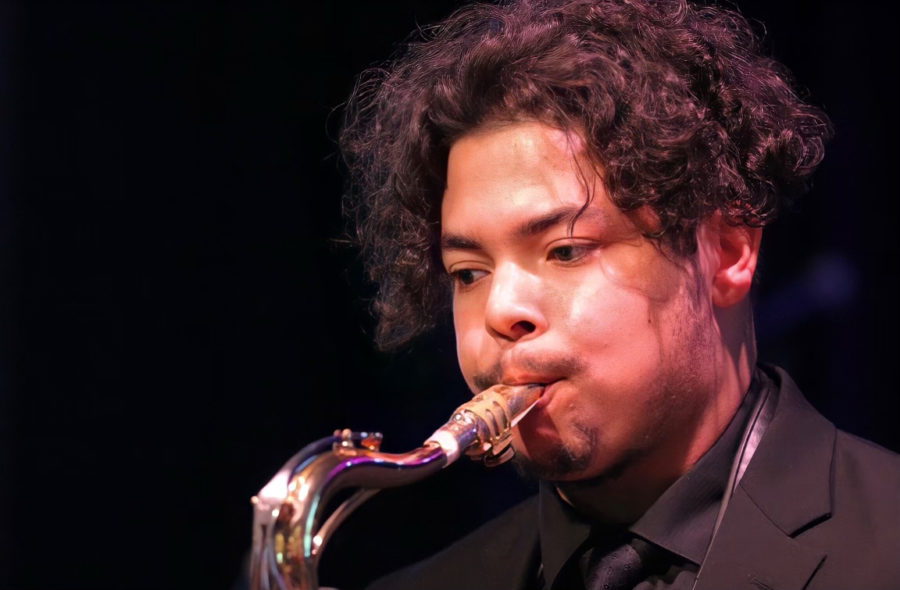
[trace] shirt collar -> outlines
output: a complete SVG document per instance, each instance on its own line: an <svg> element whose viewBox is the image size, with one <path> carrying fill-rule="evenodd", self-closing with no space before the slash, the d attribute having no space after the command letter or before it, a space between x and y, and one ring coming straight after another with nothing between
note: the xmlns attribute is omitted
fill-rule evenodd
<svg viewBox="0 0 900 590"><path fill-rule="evenodd" d="M549 582L554 581L567 562L587 540L591 531L591 524L581 519L577 513L566 503L561 500L552 484L541 480L539 491L539 538L544 578Z"/></svg>

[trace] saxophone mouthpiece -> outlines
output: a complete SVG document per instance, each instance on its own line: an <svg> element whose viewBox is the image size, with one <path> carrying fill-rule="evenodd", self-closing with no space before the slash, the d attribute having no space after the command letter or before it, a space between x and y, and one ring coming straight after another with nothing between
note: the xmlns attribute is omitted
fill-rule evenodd
<svg viewBox="0 0 900 590"><path fill-rule="evenodd" d="M478 394L455 410L450 420L436 431L426 442L439 445L447 455L447 465L451 464L464 452L473 459L480 459L489 467L505 462L515 454L511 442L512 428L532 409L543 393L544 385L540 384L510 385L498 384Z"/></svg>

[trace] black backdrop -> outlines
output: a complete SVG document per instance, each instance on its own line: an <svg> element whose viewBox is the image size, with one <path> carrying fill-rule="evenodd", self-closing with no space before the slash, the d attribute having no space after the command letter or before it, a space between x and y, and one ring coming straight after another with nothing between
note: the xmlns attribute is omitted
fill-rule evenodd
<svg viewBox="0 0 900 590"><path fill-rule="evenodd" d="M230 588L250 542L250 497L298 447L339 427L382 429L388 451L416 446L467 395L454 365L452 335L445 327L398 356L373 353L361 273L353 254L339 247L341 182L333 139L339 118L334 112L363 68L384 59L415 25L433 22L457 5L453 2L330 3L201 1L173 3L98 1L0 4L0 247L3 351L0 367L0 587L28 589ZM744 13L767 22L773 54L790 65L812 98L832 115L838 132L813 190L798 212L767 231L758 294L761 356L787 366L818 408L841 426L897 451L897 335L897 45L886 14L865 14L841 0L786 3L770 1L742 2ZM351 520L326 553L322 581L349 587L439 546L532 489L506 470L486 474L476 465L460 465L423 484L378 495Z"/></svg>

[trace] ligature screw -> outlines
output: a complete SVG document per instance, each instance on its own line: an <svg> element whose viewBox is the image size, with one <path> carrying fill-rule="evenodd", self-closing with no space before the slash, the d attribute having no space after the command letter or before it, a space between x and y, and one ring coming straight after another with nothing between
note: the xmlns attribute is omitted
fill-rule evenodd
<svg viewBox="0 0 900 590"><path fill-rule="evenodd" d="M374 432L372 433L366 433L362 439L360 444L364 448L370 451L378 451L382 442L383 437L382 433L378 432Z"/></svg>

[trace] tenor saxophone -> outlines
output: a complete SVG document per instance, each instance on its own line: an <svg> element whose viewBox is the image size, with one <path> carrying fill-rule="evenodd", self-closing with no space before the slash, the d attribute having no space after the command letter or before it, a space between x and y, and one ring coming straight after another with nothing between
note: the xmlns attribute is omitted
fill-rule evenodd
<svg viewBox="0 0 900 590"><path fill-rule="evenodd" d="M423 479L456 461L463 453L492 467L514 456L514 449L511 445L511 430L537 402L543 390L541 384L524 385L497 385L482 392L455 410L449 420L429 437L422 446L407 453L392 454L379 451L382 434L340 430L305 447L290 459L251 501L254 507L253 538L250 573L250 590L319 590L317 564L331 535L350 513L381 489L406 485ZM349 497L327 514L326 507L335 494L348 488L353 490Z"/></svg>

